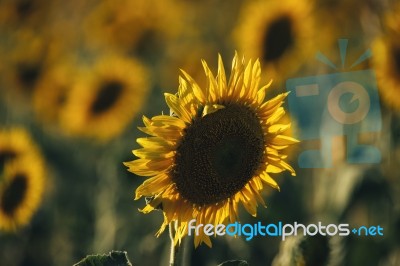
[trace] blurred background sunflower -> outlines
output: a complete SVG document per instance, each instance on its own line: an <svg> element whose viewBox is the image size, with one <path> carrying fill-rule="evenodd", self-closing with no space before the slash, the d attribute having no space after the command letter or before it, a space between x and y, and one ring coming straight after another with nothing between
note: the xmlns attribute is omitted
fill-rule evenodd
<svg viewBox="0 0 400 266"><path fill-rule="evenodd" d="M384 32L378 37L377 37L373 43L373 50L375 55L373 63L376 70L380 91L383 98L384 102L399 111L400 111L399 91L400 79L400 18L399 14L400 8L400 4L397 4L390 13L387 14L384 20Z"/></svg>
<svg viewBox="0 0 400 266"><path fill-rule="evenodd" d="M107 140L121 133L134 116L141 107L148 93L150 84L148 71L145 66L133 58L126 58L122 55L114 54L116 55L104 55L99 58L96 58L92 64L81 70L80 79L76 79L76 83L72 84L71 90L66 96L65 103L60 115L60 124L67 133L74 134L96 138L100 140ZM42 95L42 100L46 102L46 95Z"/></svg>
<svg viewBox="0 0 400 266"><path fill-rule="evenodd" d="M7 90L11 94L15 94L17 100L29 101L29 99L32 95L36 83L45 70L46 66L46 47L45 40L35 32L31 30L24 30L20 31L17 31L11 36L8 44L10 48L4 56L4 61L8 67L3 69L4 73L4 86L12 89Z"/></svg>
<svg viewBox="0 0 400 266"><path fill-rule="evenodd" d="M44 188L44 179L43 166L37 161L31 161L20 159L6 165L3 174L0 192L0 229L7 231L13 231L20 227L29 223L39 204L40 204Z"/></svg>
<svg viewBox="0 0 400 266"><path fill-rule="evenodd" d="M300 68L315 51L313 46L314 38L314 32L312 10L312 2L305 0L299 1L285 0L283 1L248 1L243 8L234 36L239 50L252 58L260 58L265 70L265 74L279 82L286 78L295 71Z"/></svg>
<svg viewBox="0 0 400 266"><path fill-rule="evenodd" d="M59 124L60 119L60 115L75 83L81 73L80 69L76 67L76 62L72 59L65 59L53 64L52 67L45 71L38 81L33 90L32 101L34 113L37 120L42 122L49 126Z"/></svg>
<svg viewBox="0 0 400 266"><path fill-rule="evenodd" d="M72 0L67 2L59 0L0 0L0 264L9 266L28 265L73 265L88 254L106 253L112 250L126 250L133 264L165 265L169 257L169 234L155 236L164 220L163 211L146 216L137 211L146 204L143 200L133 201L133 193L145 180L128 172L122 163L132 160L131 150L138 150L142 146L134 141L144 136L136 128L143 125L142 115L153 117L170 114L170 106L165 102L164 93L175 94L179 85L180 69L184 69L203 88L209 86L200 59L205 60L213 73L218 69L217 54L227 63L236 51L253 62L259 57L261 68L261 85L274 80L265 95L266 100L286 91L286 80L293 78L368 70L376 74L380 99L382 127L378 133L360 135L360 142L376 145L382 156L381 164L350 164L346 162L346 139L341 136L333 139L332 159L334 167L323 169L300 168L297 159L306 146L301 143L287 150L288 158L283 159L296 170L296 178L285 172L274 175L281 190L265 189L259 191L260 197L269 205L267 209L258 209L256 218L248 214L246 208L237 208L241 223L285 223L302 222L347 223L357 225L382 225L385 231L384 237L293 237L284 242L276 238L254 237L250 242L242 238L217 237L212 239L212 249L204 245L186 249L186 265L217 265L229 259L242 259L253 265L400 265L400 184L398 166L400 162L399 65L399 4L397 0L337 0L266 0L198 1L176 0L155 1L139 0ZM301 137L301 125L289 111L280 123L293 125L285 134ZM344 68L337 39L349 39ZM350 70L351 65L370 47L373 55ZM317 52L326 56L336 69L315 59ZM309 145L317 149L321 143L317 140ZM288 102L281 106L288 110ZM316 130L322 132L326 124Z"/></svg>
<svg viewBox="0 0 400 266"><path fill-rule="evenodd" d="M44 162L38 148L29 135L23 128L16 128L12 129L1 129L0 134L0 231L14 231L23 226L27 225L38 208L41 201L44 190L45 176Z"/></svg>

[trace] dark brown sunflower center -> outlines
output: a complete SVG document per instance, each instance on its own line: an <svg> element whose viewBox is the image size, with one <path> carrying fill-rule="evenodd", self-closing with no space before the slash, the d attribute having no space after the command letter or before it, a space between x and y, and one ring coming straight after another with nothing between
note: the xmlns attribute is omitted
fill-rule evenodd
<svg viewBox="0 0 400 266"><path fill-rule="evenodd" d="M4 151L0 151L0 171L1 173L4 168L4 167L7 162L8 161L14 159L17 155L17 153L13 151L9 150L2 150Z"/></svg>
<svg viewBox="0 0 400 266"><path fill-rule="evenodd" d="M35 1L24 0L22 0L18 2L16 7L17 13L19 17L19 18L23 19L30 15L34 10L34 6L33 2Z"/></svg>
<svg viewBox="0 0 400 266"><path fill-rule="evenodd" d="M395 69L395 74L396 72L399 76L400 74L400 47L394 47L393 50L393 58Z"/></svg>
<svg viewBox="0 0 400 266"><path fill-rule="evenodd" d="M30 64L24 63L17 66L17 76L18 80L24 87L24 89L29 90L33 88L40 75L41 69L39 65L35 64Z"/></svg>
<svg viewBox="0 0 400 266"><path fill-rule="evenodd" d="M253 111L246 107L237 105L229 105L202 118L195 118L193 122L186 130L181 142L178 146L175 161L175 165L172 171L172 178L180 194L192 203L202 205L216 203L233 196L237 192L252 178L262 161L264 146L263 132L259 120Z"/></svg>
<svg viewBox="0 0 400 266"><path fill-rule="evenodd" d="M140 55L145 55L149 57L154 57L155 55L154 51L158 49L162 46L156 46L162 44L162 42L159 38L159 36L155 30L151 29L147 29L142 33L140 37L136 43L132 45L132 49L136 49L137 53Z"/></svg>
<svg viewBox="0 0 400 266"><path fill-rule="evenodd" d="M102 84L94 101L91 107L91 112L94 114L100 114L106 111L110 108L116 103L120 96L122 92L124 87L122 83L118 81L109 81L103 84Z"/></svg>
<svg viewBox="0 0 400 266"><path fill-rule="evenodd" d="M282 16L274 21L267 27L266 32L264 38L264 61L273 61L278 59L293 45L294 41L292 22L290 18L286 16Z"/></svg>
<svg viewBox="0 0 400 266"><path fill-rule="evenodd" d="M20 205L21 203L24 199L26 195L27 187L27 177L23 174L18 174L12 179L11 183L6 186L5 190L1 196L0 203L0 207L2 211L3 212L8 215L13 215Z"/></svg>
<svg viewBox="0 0 400 266"><path fill-rule="evenodd" d="M57 104L57 106L61 106L65 104L67 100L67 93L66 93L68 89L66 86L60 86L56 89L58 89L59 93L56 97L56 100L55 100Z"/></svg>

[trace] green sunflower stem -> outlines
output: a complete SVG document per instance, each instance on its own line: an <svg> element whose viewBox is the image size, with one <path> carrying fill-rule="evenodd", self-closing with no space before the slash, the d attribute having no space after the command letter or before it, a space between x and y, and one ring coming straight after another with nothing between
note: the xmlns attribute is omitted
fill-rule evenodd
<svg viewBox="0 0 400 266"><path fill-rule="evenodd" d="M184 265L183 261L184 249L184 242L179 245L175 245L174 238L176 231L176 226L177 228L176 220L175 222L171 222L169 225L169 234L171 242L169 266L182 266Z"/></svg>
<svg viewBox="0 0 400 266"><path fill-rule="evenodd" d="M178 266L178 262L177 260L179 251L179 247L177 244L175 247L174 238L175 232L176 222L171 222L169 225L169 233L171 244L170 252L170 256L169 265L172 266Z"/></svg>

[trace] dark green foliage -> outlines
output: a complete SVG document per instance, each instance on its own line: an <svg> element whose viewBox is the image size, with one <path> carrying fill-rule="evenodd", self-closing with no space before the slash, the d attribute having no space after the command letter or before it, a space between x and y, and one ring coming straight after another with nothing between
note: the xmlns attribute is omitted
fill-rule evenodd
<svg viewBox="0 0 400 266"><path fill-rule="evenodd" d="M75 266L132 266L132 265L127 257L127 253L123 251L112 251L108 254L96 255L90 255L88 256L84 259L76 264L73 265Z"/></svg>

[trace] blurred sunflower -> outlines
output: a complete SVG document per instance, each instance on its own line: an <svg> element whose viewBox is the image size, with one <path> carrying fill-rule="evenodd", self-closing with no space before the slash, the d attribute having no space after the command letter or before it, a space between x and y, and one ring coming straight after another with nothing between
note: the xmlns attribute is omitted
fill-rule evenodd
<svg viewBox="0 0 400 266"><path fill-rule="evenodd" d="M71 134L89 137L93 137L101 141L105 141L121 133L126 126L140 109L143 104L150 87L148 77L148 73L146 68L136 60L119 55L106 55L96 61L92 69L86 71L82 71L78 82L73 87L67 98L65 105L60 115L61 125L65 130Z"/></svg>
<svg viewBox="0 0 400 266"><path fill-rule="evenodd" d="M12 129L0 129L0 172L9 163L15 160L23 158L40 157L38 149L34 143L31 139L29 135L24 129L20 128L14 128Z"/></svg>
<svg viewBox="0 0 400 266"><path fill-rule="evenodd" d="M387 27L386 34L376 39L372 45L373 53L374 55L372 61L373 66L377 76L379 90L383 100L388 105L400 112L400 15L398 15L400 11L400 4L393 10L399 10L387 16L386 25Z"/></svg>
<svg viewBox="0 0 400 266"><path fill-rule="evenodd" d="M27 132L21 128L13 128L15 129L0 130L0 230L13 231L19 227L27 224L40 203L44 188L44 163L39 151Z"/></svg>
<svg viewBox="0 0 400 266"><path fill-rule="evenodd" d="M125 51L147 50L153 53L158 49L148 49L153 45L158 44L164 45L165 39L172 38L182 29L182 24L179 18L183 15L181 5L178 1L170 0L161 1L153 0L138 0L134 1L126 0L108 0L102 2L93 9L84 24L85 35L88 43L102 47L118 49Z"/></svg>
<svg viewBox="0 0 400 266"><path fill-rule="evenodd" d="M6 56L4 60L8 67L3 69L5 88L8 92L18 96L21 98L29 99L37 82L44 71L46 67L46 40L41 36L37 35L37 32L28 30L19 31L14 34L11 42L13 46L4 52Z"/></svg>
<svg viewBox="0 0 400 266"><path fill-rule="evenodd" d="M0 26L8 30L14 30L19 27L30 27L35 28L43 24L44 19L48 13L48 9L49 5L46 1L40 0L2 0L0 3Z"/></svg>
<svg viewBox="0 0 400 266"><path fill-rule="evenodd" d="M206 78L201 64L198 64L198 58L202 57L205 60L214 58L218 48L213 44L207 43L198 38L188 38L186 42L179 41L175 44L171 46L171 52L169 56L162 60L160 69L161 69L159 81L163 88L176 88L178 83L176 77L179 73L179 69L184 69L189 72L199 85L206 85ZM182 52L188 55L181 57ZM163 90L165 92L172 92L170 91ZM214 67L213 63L210 67Z"/></svg>
<svg viewBox="0 0 400 266"><path fill-rule="evenodd" d="M282 80L295 71L308 59L307 57L312 54L313 24L311 14L310 2L305 0L298 1L294 0L270 1L254 1L244 6L239 22L234 32L234 36L237 44L240 48L240 50L254 58L260 58L264 66L266 73L275 80Z"/></svg>
<svg viewBox="0 0 400 266"><path fill-rule="evenodd" d="M279 173L287 169L295 176L293 168L285 162L286 156L281 152L297 140L281 134L291 126L277 123L285 113L281 105L287 94L281 94L268 101L264 101L265 91L269 85L259 88L261 70L259 61L247 63L236 54L233 60L231 75L227 83L221 56L218 61L218 73L215 78L204 60L203 65L208 82L205 89L201 88L186 72L182 71L183 76L179 78L179 86L177 95L165 93L166 102L171 110L171 116L163 115L143 119L144 126L139 129L151 137L136 139L143 148L132 151L139 159L124 164L136 175L151 177L136 189L136 200L143 196L153 198L141 212L148 213L160 207L164 213L164 221L158 233L162 233L169 224L174 222L176 226L175 245L187 234L188 221L195 218L197 224L206 223L221 224L227 221L233 222L238 220L238 206L240 202L251 215L256 216L258 203L265 204L260 194L265 184L279 190L278 184L270 177L269 173ZM211 247L210 238L201 232L194 241L196 247L203 241Z"/></svg>
<svg viewBox="0 0 400 266"><path fill-rule="evenodd" d="M37 83L33 92L33 102L35 113L40 120L46 123L58 123L59 121L61 111L66 101L68 94L75 83L74 79L78 77L78 71L77 65L70 60L62 60L47 70L40 78Z"/></svg>
<svg viewBox="0 0 400 266"><path fill-rule="evenodd" d="M13 231L22 226L27 225L40 204L44 188L44 175L42 162L36 160L36 161L20 159L6 165L0 184L0 230Z"/></svg>

